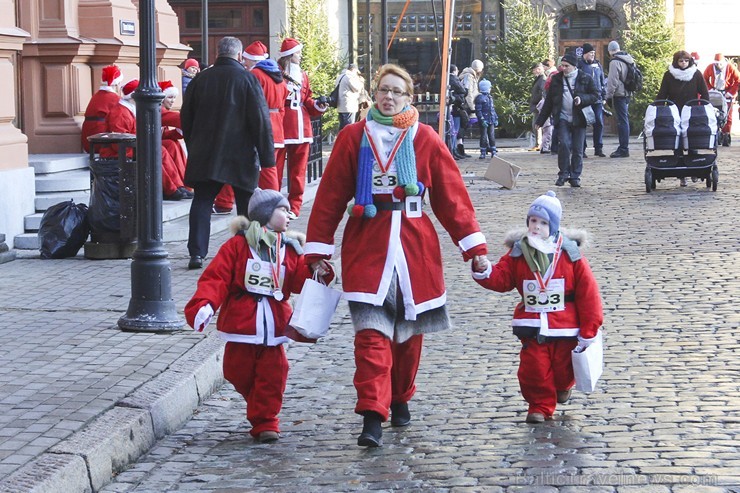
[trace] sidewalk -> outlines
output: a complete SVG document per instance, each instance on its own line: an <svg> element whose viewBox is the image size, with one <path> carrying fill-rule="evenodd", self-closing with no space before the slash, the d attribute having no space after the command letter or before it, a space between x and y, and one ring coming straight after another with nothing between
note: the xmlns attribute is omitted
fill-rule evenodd
<svg viewBox="0 0 740 493"><path fill-rule="evenodd" d="M0 492L69 492L96 491L152 447L155 441L179 429L222 383L221 362L222 345L212 329L204 336L186 329L169 334L143 334L120 332L115 323L126 310L130 295L130 260L89 261L80 256L72 259L42 261L36 258L22 258L0 266L0 335L3 341L0 353ZM618 221L602 231L593 221L593 212L608 204L637 232L647 236L654 228L639 220L644 206L662 227L671 223L684 229L667 243L660 237L643 242L651 249L664 248L667 256L680 248L679 262L685 262L695 234L703 238L725 219L711 214L699 220L688 214L700 207L735 217L738 180L727 173L739 170L737 146L720 154L734 157L732 166L720 166L720 189L714 194L694 185L680 190L675 183L660 183L656 194L645 194L642 178L644 167L640 144L634 140L630 159L587 159L583 190L557 189L565 204L576 201L580 209L567 208L563 224L587 223L600 241L599 275L610 315L610 326L639 328L650 319L645 310L666 310L665 293L647 302L624 290L606 262L606 257L634 258L646 249L620 251L605 232L618 238L623 226ZM510 192L480 178L488 161L469 158L459 162L489 240L492 260L504 252L498 243L509 226L525 222L509 212L531 202L533 196L553 186L557 168L555 157L523 151L529 142L500 139L501 156L524 166L516 189ZM166 245L172 268L172 293L179 313L194 291L200 271L188 271L185 242ZM702 300L698 290L705 290L714 270L700 263L695 273L705 282L692 288L690 319L698 322L708 303L728 317L713 327L727 328L738 320L726 299ZM308 187L308 204L290 228L305 231L315 184ZM471 308L456 306L470 315L463 326L475 330L481 303ZM673 215L657 216L668 200L688 219L683 224ZM663 314L663 325L674 332L679 316L670 310ZM720 240L701 240L703 254L726 245ZM224 233L211 237L210 258L230 234ZM671 274L672 258L664 258L666 269L652 268L651 275ZM696 420L705 415L712 426L711 412L698 408ZM509 300L496 309L503 318L509 311ZM626 318L616 309L637 313L639 320ZM450 245L445 245L445 258L459 265L459 259L450 257ZM605 152L615 149L614 139L606 138ZM726 410L738 408L729 396L724 402ZM613 376L612 391L619 391L619 375ZM309 351L305 345L288 349L293 352ZM497 354L488 354L485 361L495 361ZM704 334L714 331L711 320ZM474 144L468 141L468 152L473 154ZM736 416L726 424L737 427ZM494 296L478 293L482 298L492 300ZM343 382L347 393L352 379ZM729 382L722 385L730 392L733 387ZM458 363L462 364L473 356L464 356ZM452 375L457 381L468 373ZM506 214L497 220L506 203ZM502 365L511 365L508 354ZM720 275L717 282L730 282Z"/></svg>

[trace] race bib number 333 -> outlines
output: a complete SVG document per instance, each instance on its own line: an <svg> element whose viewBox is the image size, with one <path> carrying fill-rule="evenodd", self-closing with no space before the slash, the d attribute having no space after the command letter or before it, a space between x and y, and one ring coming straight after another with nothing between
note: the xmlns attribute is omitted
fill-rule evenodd
<svg viewBox="0 0 740 493"><path fill-rule="evenodd" d="M564 279L550 279L544 291L542 291L537 281L533 280L525 280L523 283L523 299L526 312L535 313L563 311L565 307L564 283Z"/></svg>

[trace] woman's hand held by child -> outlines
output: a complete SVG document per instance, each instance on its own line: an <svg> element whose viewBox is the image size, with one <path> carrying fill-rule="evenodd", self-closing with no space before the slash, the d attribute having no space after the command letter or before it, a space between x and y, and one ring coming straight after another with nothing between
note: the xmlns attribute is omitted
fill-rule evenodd
<svg viewBox="0 0 740 493"><path fill-rule="evenodd" d="M332 272L332 268L330 264L325 260L324 259L311 263L310 265L312 272L316 273L320 276L324 276Z"/></svg>
<svg viewBox="0 0 740 493"><path fill-rule="evenodd" d="M213 309L209 303L201 307L195 317L194 324L194 328L197 332L201 332L209 325L214 313Z"/></svg>

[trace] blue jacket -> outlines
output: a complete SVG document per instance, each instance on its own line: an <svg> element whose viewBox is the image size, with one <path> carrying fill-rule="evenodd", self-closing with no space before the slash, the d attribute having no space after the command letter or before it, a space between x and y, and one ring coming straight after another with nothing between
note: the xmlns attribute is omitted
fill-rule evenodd
<svg viewBox="0 0 740 493"><path fill-rule="evenodd" d="M600 101L606 100L606 80L603 68L600 62L595 59L593 63L589 64L582 57L578 59L577 68L584 73L592 77L594 81L599 94Z"/></svg>
<svg viewBox="0 0 740 493"><path fill-rule="evenodd" d="M486 123L489 125L498 126L498 117L493 104L493 99L489 93L479 93L475 98L474 102L475 106L475 111L479 124Z"/></svg>

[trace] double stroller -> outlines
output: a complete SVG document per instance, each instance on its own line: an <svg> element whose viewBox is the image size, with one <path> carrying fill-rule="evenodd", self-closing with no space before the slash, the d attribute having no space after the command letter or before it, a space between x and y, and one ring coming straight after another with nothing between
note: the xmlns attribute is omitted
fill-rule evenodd
<svg viewBox="0 0 740 493"><path fill-rule="evenodd" d="M645 171L645 186L648 193L656 188L656 183L666 178L689 178L706 181L706 186L716 192L718 182L717 153L718 121L717 111L708 100L696 99L687 102L679 115L678 109L673 102L666 100L655 101L649 105L646 111L644 130L644 152L647 165Z"/></svg>

